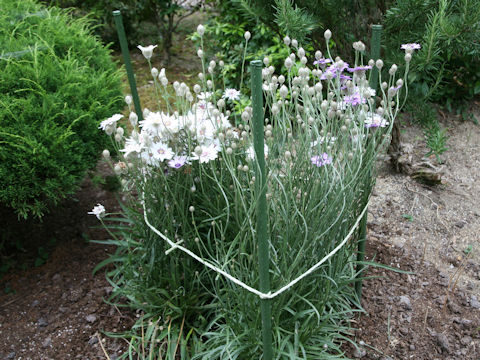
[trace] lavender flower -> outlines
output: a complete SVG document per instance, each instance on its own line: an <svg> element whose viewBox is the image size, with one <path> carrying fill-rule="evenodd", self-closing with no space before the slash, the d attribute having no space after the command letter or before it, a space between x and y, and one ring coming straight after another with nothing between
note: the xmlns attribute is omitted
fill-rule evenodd
<svg viewBox="0 0 480 360"><path fill-rule="evenodd" d="M410 53L414 51L414 50L418 50L421 49L421 45L417 43L410 43L406 44L402 44L401 46L401 49L405 50L408 54L409 51Z"/></svg>
<svg viewBox="0 0 480 360"><path fill-rule="evenodd" d="M343 102L350 105L355 106L359 105L363 103L366 103L366 99L362 98L362 96L357 92L353 93L355 94L345 96L343 99Z"/></svg>
<svg viewBox="0 0 480 360"><path fill-rule="evenodd" d="M187 156L174 156L173 159L169 160L168 162L168 166L172 168L178 169L185 165L187 162Z"/></svg>
<svg viewBox="0 0 480 360"><path fill-rule="evenodd" d="M323 155L316 155L312 157L311 158L311 163L316 166L319 167L333 163L332 162L332 157L331 157L326 153L321 154Z"/></svg>
<svg viewBox="0 0 480 360"><path fill-rule="evenodd" d="M331 59L321 58L319 59L314 61L313 64L314 65L319 65L323 66L327 64L332 62L332 60Z"/></svg>
<svg viewBox="0 0 480 360"><path fill-rule="evenodd" d="M351 68L347 68L348 72L354 73L357 72L364 72L364 71L372 69L372 67L368 65L366 66L358 66Z"/></svg>

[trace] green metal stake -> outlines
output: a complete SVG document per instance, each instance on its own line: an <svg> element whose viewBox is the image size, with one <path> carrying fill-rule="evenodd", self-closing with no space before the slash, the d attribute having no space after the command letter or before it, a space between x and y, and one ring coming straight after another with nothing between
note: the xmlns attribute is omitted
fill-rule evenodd
<svg viewBox="0 0 480 360"><path fill-rule="evenodd" d="M362 263L365 259L366 236L367 230L367 211L359 224L357 260L358 264L356 269L359 277L363 276L363 271L365 267ZM382 25L372 25L371 52L371 58L377 61L380 57L380 49L381 41ZM373 66L369 86L378 92L378 67ZM355 289L359 301L361 301L362 293L362 288L363 282L361 278L355 282ZM364 204L368 199L368 195L365 199Z"/></svg>
<svg viewBox="0 0 480 360"><path fill-rule="evenodd" d="M142 107L141 109L140 101L137 90L136 83L130 59L129 51L122 19L121 12L118 10L114 10L113 13L115 23L120 43L122 54L124 61L126 69L133 100L136 112L139 121L143 120Z"/></svg>
<svg viewBox="0 0 480 360"><path fill-rule="evenodd" d="M257 163L255 174L255 183L256 193L259 195L256 207L256 216L257 218L256 231L258 239L258 252L260 287L260 291L266 293L270 292L269 264L269 250L267 220L268 222L266 195L266 176L264 150L264 119L263 104L262 81L262 63L259 59L250 62L251 76L251 84L253 115L253 130L254 146ZM271 360L273 357L272 338L271 323L271 299L261 299L262 336L263 344L263 360Z"/></svg>
<svg viewBox="0 0 480 360"><path fill-rule="evenodd" d="M371 49L371 58L376 61L380 58L381 41L382 25L372 25L372 30L371 45L370 43ZM370 80L370 87L376 91L378 90L378 70L375 65L372 69L372 72Z"/></svg>

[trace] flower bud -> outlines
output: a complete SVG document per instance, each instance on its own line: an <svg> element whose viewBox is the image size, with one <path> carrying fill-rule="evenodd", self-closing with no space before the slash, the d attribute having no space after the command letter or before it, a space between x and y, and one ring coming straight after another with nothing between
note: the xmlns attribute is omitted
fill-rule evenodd
<svg viewBox="0 0 480 360"><path fill-rule="evenodd" d="M248 31L247 30L244 34L244 37L247 42L251 37L251 33Z"/></svg>
<svg viewBox="0 0 480 360"><path fill-rule="evenodd" d="M382 60L380 59L378 59L375 64L376 67L380 70L382 69L383 65L384 65Z"/></svg>
<svg viewBox="0 0 480 360"><path fill-rule="evenodd" d="M324 36L327 41L330 40L330 39L332 35L331 31L328 29L324 32Z"/></svg>
<svg viewBox="0 0 480 360"><path fill-rule="evenodd" d="M297 52L298 57L301 58L305 56L305 50L301 47L300 47Z"/></svg>
<svg viewBox="0 0 480 360"><path fill-rule="evenodd" d="M299 47L298 46L298 41L296 39L292 39L292 46L295 48Z"/></svg>
<svg viewBox="0 0 480 360"><path fill-rule="evenodd" d="M168 79L165 77L161 77L160 80L161 83L165 88L168 84Z"/></svg>
<svg viewBox="0 0 480 360"><path fill-rule="evenodd" d="M153 67L151 70L151 75L155 78L158 76L159 72L157 68Z"/></svg>
<svg viewBox="0 0 480 360"><path fill-rule="evenodd" d="M203 50L202 49L198 49L197 52L198 57L201 58L203 57Z"/></svg>
<svg viewBox="0 0 480 360"><path fill-rule="evenodd" d="M194 92L197 94L201 92L201 86L199 84L195 84L193 88Z"/></svg>
<svg viewBox="0 0 480 360"><path fill-rule="evenodd" d="M304 55L300 60L300 62L304 65L306 65L308 61L306 57Z"/></svg>
<svg viewBox="0 0 480 360"><path fill-rule="evenodd" d="M408 52L405 56L405 61L408 63L411 61L412 55L409 53Z"/></svg>
<svg viewBox="0 0 480 360"><path fill-rule="evenodd" d="M316 60L320 60L322 58L322 54L321 51L317 50L315 53L315 58Z"/></svg>
<svg viewBox="0 0 480 360"><path fill-rule="evenodd" d="M213 60L212 59L209 63L209 67L213 69L216 67L216 62Z"/></svg>
<svg viewBox="0 0 480 360"><path fill-rule="evenodd" d="M288 88L284 85L282 85L279 91L280 95L284 100L288 94Z"/></svg>
<svg viewBox="0 0 480 360"><path fill-rule="evenodd" d="M389 74L393 76L396 72L398 68L396 64L393 64L389 70Z"/></svg>
<svg viewBox="0 0 480 360"><path fill-rule="evenodd" d="M223 60L220 60L219 62L219 66L221 67L225 67L223 66L225 65Z"/></svg>
<svg viewBox="0 0 480 360"><path fill-rule="evenodd" d="M222 98L218 100L217 103L218 108L222 108L225 107L225 100Z"/></svg>
<svg viewBox="0 0 480 360"><path fill-rule="evenodd" d="M268 57L264 57L263 62L265 66L268 66L270 61L269 62L269 58Z"/></svg>
<svg viewBox="0 0 480 360"><path fill-rule="evenodd" d="M117 142L121 142L123 137L120 135L120 134L116 133L114 139L115 137L115 141Z"/></svg>
<svg viewBox="0 0 480 360"><path fill-rule="evenodd" d="M195 154L199 156L202 154L202 148L200 146L196 146L194 150Z"/></svg>
<svg viewBox="0 0 480 360"><path fill-rule="evenodd" d="M133 96L127 95L125 97L125 102L127 105L131 105L133 100L132 97Z"/></svg>
<svg viewBox="0 0 480 360"><path fill-rule="evenodd" d="M102 154L103 158L105 158L107 161L110 157L110 151L108 149L104 149L106 150L103 150Z"/></svg>
<svg viewBox="0 0 480 360"><path fill-rule="evenodd" d="M399 87L403 86L403 79L398 79L396 83L396 86Z"/></svg>
<svg viewBox="0 0 480 360"><path fill-rule="evenodd" d="M207 86L210 90L213 86L213 82L211 80L207 80Z"/></svg>
<svg viewBox="0 0 480 360"><path fill-rule="evenodd" d="M205 31L205 29L203 25L201 24L199 24L197 28L197 33L202 37L204 35Z"/></svg>
<svg viewBox="0 0 480 360"><path fill-rule="evenodd" d="M285 36L283 40L285 45L289 46L291 43L291 39L287 36Z"/></svg>
<svg viewBox="0 0 480 360"><path fill-rule="evenodd" d="M388 85L386 82L382 82L381 86L383 90L387 89Z"/></svg>
<svg viewBox="0 0 480 360"><path fill-rule="evenodd" d="M285 64L284 62L285 67L289 70L293 65L293 63L291 59L289 58L291 57L287 57L285 60Z"/></svg>
<svg viewBox="0 0 480 360"><path fill-rule="evenodd" d="M195 210L195 207L194 206L190 206L189 209L189 210L192 214Z"/></svg>
<svg viewBox="0 0 480 360"><path fill-rule="evenodd" d="M375 65L375 61L372 59L371 58L368 62L368 65L372 67Z"/></svg>

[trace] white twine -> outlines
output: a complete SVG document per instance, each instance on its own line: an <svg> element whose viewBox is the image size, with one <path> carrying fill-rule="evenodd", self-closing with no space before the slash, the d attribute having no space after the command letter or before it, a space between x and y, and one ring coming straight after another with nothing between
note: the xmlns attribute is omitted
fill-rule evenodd
<svg viewBox="0 0 480 360"><path fill-rule="evenodd" d="M316 270L326 261L341 249L347 242L350 238L368 209L370 198L366 205L347 235L338 246L334 249L322 259L302 274L284 286L273 293L271 292L265 293L253 288L202 258L197 255L188 249L180 245L182 240L176 243L171 240L157 229L150 224L147 217L147 212L145 206L145 201L143 201L144 219L148 227L172 247L164 253L168 254L175 249L179 249L207 267L223 276L246 290L258 296L262 299L272 299L289 289L301 280Z"/></svg>

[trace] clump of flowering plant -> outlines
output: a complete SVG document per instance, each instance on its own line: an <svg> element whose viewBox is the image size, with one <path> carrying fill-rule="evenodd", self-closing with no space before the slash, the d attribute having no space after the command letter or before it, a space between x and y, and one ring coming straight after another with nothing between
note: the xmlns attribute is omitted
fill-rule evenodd
<svg viewBox="0 0 480 360"><path fill-rule="evenodd" d="M137 244L134 251L129 245L123 250L138 262L137 278L127 270L118 271L111 281L140 287L144 292L129 293L130 298L162 316L176 317L180 308L183 319L198 316L206 321L192 321L192 326L201 327L204 343L195 358L221 359L228 353L244 358L258 358L261 350L258 308L260 299L192 258L188 253L169 247L163 238L167 238L244 283L258 288L258 249L255 235L256 203L261 189L255 188L256 162L251 129L252 110L249 105L237 113L235 105L243 95L237 89L221 89L216 82L217 61L205 59L203 49L197 51L204 69L199 75L200 83L191 88L183 83L169 82L165 69L151 71L162 111L143 110L143 121L132 111L129 117L131 132L115 126L121 116L112 116L101 127L114 138L120 159L112 166L122 179L127 198L127 222L135 224L135 229L121 234ZM328 46L331 32L325 31L326 55L317 50L314 60L308 59L305 51L296 41L286 38L285 43L291 52L284 62L286 71L280 74L265 58L262 73L265 104L264 129L267 187L271 288L277 289L304 273L339 244L351 230L366 205L373 185L376 155L383 149L400 106L400 90L407 81L398 77L395 64L390 69L388 82L381 79L378 95L369 85L372 67L384 67L382 60L364 62L365 44L355 43L355 63L351 66L338 57L333 57ZM351 283L355 278L355 241L350 241L318 269L272 300L275 354L302 354L307 358L316 358L330 354L339 354L341 333L349 330L344 321L354 310L355 296ZM203 27L199 26L198 33L202 37ZM152 225L146 226L142 217Z"/></svg>

